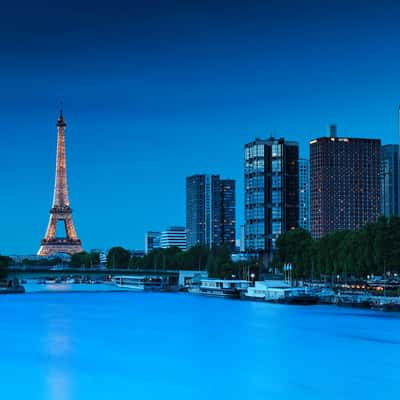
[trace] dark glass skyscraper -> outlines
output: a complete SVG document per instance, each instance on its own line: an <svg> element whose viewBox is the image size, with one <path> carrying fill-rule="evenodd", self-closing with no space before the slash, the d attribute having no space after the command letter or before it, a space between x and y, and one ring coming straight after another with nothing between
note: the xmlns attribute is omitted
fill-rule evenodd
<svg viewBox="0 0 400 400"><path fill-rule="evenodd" d="M235 211L236 207L235 202L235 180L224 180L220 179L219 175L212 175L200 174L187 177L186 182L186 221L188 248L198 244L210 246L217 245L217 246L224 245L233 250L235 246Z"/></svg>
<svg viewBox="0 0 400 400"><path fill-rule="evenodd" d="M298 227L299 215L299 171L298 167L299 151L297 142L286 142L283 138L277 139L272 137L266 140L257 139L245 145L245 248L247 252L263 254L271 258L275 245L276 239L283 233L290 229Z"/></svg>
<svg viewBox="0 0 400 400"><path fill-rule="evenodd" d="M399 215L399 163L399 145L388 144L390 145L383 145L381 149L381 202L382 206L381 210L382 214L388 217L395 215Z"/></svg>
<svg viewBox="0 0 400 400"><path fill-rule="evenodd" d="M335 136L318 138L310 142L311 233L314 238L320 238L333 231L350 229L355 230L369 222L375 222L380 213L381 208L380 193L380 153L381 149L380 140L374 139L344 138Z"/></svg>
<svg viewBox="0 0 400 400"><path fill-rule="evenodd" d="M221 232L220 236L221 240L221 244L226 245L232 252L235 248L236 232L236 215L235 192L235 180L229 179L220 180L221 196Z"/></svg>
<svg viewBox="0 0 400 400"><path fill-rule="evenodd" d="M299 159L299 227L306 230L310 231L310 184L309 165L309 161L306 159Z"/></svg>

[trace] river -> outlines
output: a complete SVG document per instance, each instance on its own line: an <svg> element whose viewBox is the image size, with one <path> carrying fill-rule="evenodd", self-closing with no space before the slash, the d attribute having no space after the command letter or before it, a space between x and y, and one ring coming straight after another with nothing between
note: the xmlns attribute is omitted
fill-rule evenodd
<svg viewBox="0 0 400 400"><path fill-rule="evenodd" d="M400 370L400 315L395 314L340 308L332 306L289 306L201 297L188 294L136 293L128 292L98 293L33 293L22 295L0 296L0 366L1 398L34 400L145 399L227 399L232 400L257 399L319 399L359 399L396 398L399 394Z"/></svg>

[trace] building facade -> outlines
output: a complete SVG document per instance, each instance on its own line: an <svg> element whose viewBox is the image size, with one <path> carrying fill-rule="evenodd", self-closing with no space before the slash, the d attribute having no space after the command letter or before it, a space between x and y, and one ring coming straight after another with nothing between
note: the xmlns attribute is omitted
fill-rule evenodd
<svg viewBox="0 0 400 400"><path fill-rule="evenodd" d="M310 231L310 183L309 164L309 160L305 159L299 159L299 214L299 227L306 230Z"/></svg>
<svg viewBox="0 0 400 400"><path fill-rule="evenodd" d="M220 202L221 206L220 233L219 243L216 242L217 245L224 245L228 247L231 251L234 251L236 247L236 209L235 186L235 180L229 179L221 179L220 182L221 199Z"/></svg>
<svg viewBox="0 0 400 400"><path fill-rule="evenodd" d="M314 238L320 238L331 232L339 230L355 230L370 222L375 222L380 213L381 208L380 191L380 153L381 149L380 140L374 139L367 139L336 137L336 133L330 137L323 137L310 141L310 182L311 204L311 233Z"/></svg>
<svg viewBox="0 0 400 400"><path fill-rule="evenodd" d="M299 151L298 142L286 142L283 138L277 139L272 137L266 140L258 139L245 145L245 164L244 168L245 176L245 230L244 235L246 252L262 254L271 259L277 238L287 230L297 228L299 220L299 171L298 167Z"/></svg>
<svg viewBox="0 0 400 400"><path fill-rule="evenodd" d="M220 179L220 175L214 175L198 174L186 178L186 226L188 238L188 247L199 245L205 245L210 247L214 245L218 246L225 245L232 250L235 248L235 238L236 234L235 229L236 220L235 215L236 211L235 190L235 181L230 179Z"/></svg>
<svg viewBox="0 0 400 400"><path fill-rule="evenodd" d="M161 244L160 245L161 236L161 232L151 231L145 233L145 254L147 254L151 252L151 251L155 249L160 248Z"/></svg>
<svg viewBox="0 0 400 400"><path fill-rule="evenodd" d="M187 236L185 227L172 226L161 232L160 241L160 247L164 249L171 247L177 247L184 251L187 249Z"/></svg>
<svg viewBox="0 0 400 400"><path fill-rule="evenodd" d="M381 149L381 214L389 217L393 215L399 215L399 146L397 145L390 144L388 145L383 145Z"/></svg>

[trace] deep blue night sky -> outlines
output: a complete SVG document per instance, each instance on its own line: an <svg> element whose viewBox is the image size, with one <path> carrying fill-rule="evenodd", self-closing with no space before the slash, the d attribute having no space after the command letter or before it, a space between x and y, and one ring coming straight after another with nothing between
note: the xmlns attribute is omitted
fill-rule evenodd
<svg viewBox="0 0 400 400"><path fill-rule="evenodd" d="M196 173L219 173L224 177L237 179L238 222L243 221L243 145L256 137L280 136L300 142L302 155L308 155L308 139L326 134L328 123L337 123L339 135L379 137L386 143L397 143L397 106L400 101L400 9L395 2L257 1L132 1L94 2L69 0L46 2L9 2L0 12L0 128L1 142L0 173L0 253L35 253L46 230L54 180L56 136L55 125L60 97L64 100L64 113L67 123L67 147L70 194L77 230L85 248L105 248L119 244L132 249L143 248L143 232L185 223L185 176Z"/></svg>

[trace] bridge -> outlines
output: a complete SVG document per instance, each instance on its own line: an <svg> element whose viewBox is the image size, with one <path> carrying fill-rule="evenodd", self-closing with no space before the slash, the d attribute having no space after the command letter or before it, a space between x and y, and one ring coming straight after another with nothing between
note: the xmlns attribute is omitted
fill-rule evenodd
<svg viewBox="0 0 400 400"><path fill-rule="evenodd" d="M95 279L100 279L107 276L122 275L133 275L164 276L178 279L180 271L195 271L204 272L204 270L194 269L189 268L182 270L178 270L160 269L156 268L152 269L127 269L115 268L111 269L107 268L62 268L62 269L51 267L10 267L8 275L10 279L16 278L20 279L38 279L46 277L58 277L60 278L73 275L74 276L83 276Z"/></svg>

